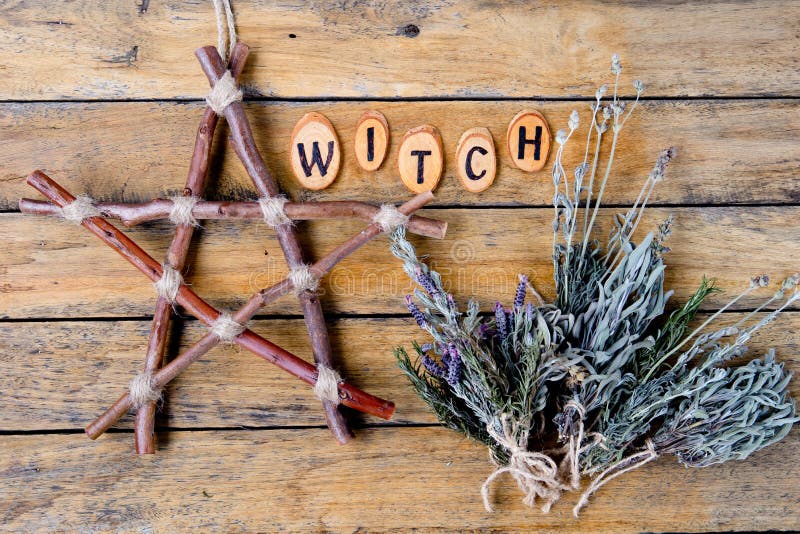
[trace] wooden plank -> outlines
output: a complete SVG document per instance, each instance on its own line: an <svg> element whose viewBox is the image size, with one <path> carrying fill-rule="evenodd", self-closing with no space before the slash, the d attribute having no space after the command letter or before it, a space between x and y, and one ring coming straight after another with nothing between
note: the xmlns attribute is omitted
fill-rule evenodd
<svg viewBox="0 0 800 534"><path fill-rule="evenodd" d="M244 75L250 94L298 97L470 97L589 96L609 78L608 67L611 54L619 52L626 66L624 92L631 94L630 81L635 76L649 84L649 95L798 95L800 47L796 35L799 6L790 0L737 3L717 1L697 4L605 3L593 1L575 2L565 9L555 0L531 4L505 0L488 6L477 1L452 3L439 1L341 4L332 1L267 3L242 0L235 5L241 39L254 47L250 67ZM64 3L14 2L0 10L4 51L0 67L5 74L0 99L199 98L208 88L192 54L197 47L217 42L213 8L205 2L146 2L109 3L93 0Z"/></svg>
<svg viewBox="0 0 800 534"><path fill-rule="evenodd" d="M101 322L60 321L30 323L24 322L0 323L0 350L3 372L0 376L0 392L4 401L0 416L0 431L27 431L80 429L118 397L142 365L150 323L146 321L105 321ZM167 387L165 409L160 413L158 423L161 428L216 428L321 425L325 422L318 402L306 386L250 354L231 347L219 347L196 363ZM436 423L435 416L412 391L396 364L392 351L397 346L411 347L411 341L425 342L426 337L409 318L360 318L330 321L330 332L339 367L348 381L369 392L394 401L398 407L392 423ZM793 333L800 331L800 313L789 312L754 336L747 357L761 356L772 346L789 371L800 372L800 337ZM310 348L301 319L285 320L255 320L251 328L310 361ZM172 357L203 334L204 329L195 321L173 328L169 353ZM729 313L719 319L718 326L736 323L742 313ZM115 428L132 428L132 417L128 415ZM375 424L380 420L354 415L353 421ZM796 395L800 394L800 382L794 380L789 388ZM116 435L110 439L127 441L127 437Z"/></svg>
<svg viewBox="0 0 800 534"><path fill-rule="evenodd" d="M586 102L474 102L251 103L246 106L257 141L284 190L297 199L348 199L378 202L409 197L397 174L398 144L408 129L430 122L441 130L446 156L445 173L436 192L438 205L551 205L552 185L548 170L531 175L512 166L504 142L509 120L523 108L539 109L546 115L554 131L565 126L571 109L580 109L584 122L564 155L569 169L581 160L589 121ZM795 171L800 164L800 101L746 101L719 101L643 102L623 132L606 198L611 204L626 204L634 201L660 150L675 144L679 154L670 168L667 179L655 189L654 204L765 203L800 203ZM201 105L141 102L106 104L0 104L0 209L16 209L19 197L36 195L24 182L25 175L40 167L76 193L84 191L101 200L145 201L183 188ZM325 191L313 192L302 189L291 173L288 148L293 126L307 111L323 111L335 126L342 143L344 165L337 180ZM479 194L468 193L458 181L455 158L457 142L465 130L479 125L491 129L498 151L497 179L489 189ZM388 118L392 138L386 161L377 172L366 172L357 164L353 148L356 123L367 109L380 109ZM227 199L253 198L256 191L231 149L218 141L209 197Z"/></svg>
<svg viewBox="0 0 800 534"><path fill-rule="evenodd" d="M427 531L612 532L695 531L793 529L800 523L800 464L787 460L795 455L798 433L747 460L701 469L686 470L667 457L611 482L598 493L578 521L570 513L577 496L568 494L548 515L524 506L514 483L503 477L492 493L498 512L487 515L480 500L479 486L491 470L485 449L440 428L381 428L362 432L360 438L344 448L334 445L323 429L170 433L159 454L147 458L131 455L130 442L113 435L95 443L75 435L0 436L3 510L0 515L7 530L130 531L306 531L335 532L417 530Z"/></svg>
<svg viewBox="0 0 800 534"><path fill-rule="evenodd" d="M152 313L155 294L148 280L84 229L59 220L10 213L0 215L0 240L5 246L1 252L0 317L109 317L140 316ZM651 209L639 228L650 230L672 213L676 218L669 257L666 283L681 301L693 293L703 275L716 277L727 293L710 296L706 305L710 309L721 306L747 285L751 276L765 271L777 280L797 271L800 243L799 207ZM452 291L461 298L475 296L487 310L498 299L511 300L519 273L527 274L544 297L552 298L552 209L532 208L528 209L463 209L425 210L426 214L449 222L448 236L441 241L412 237L420 254L429 254ZM194 290L221 308L235 308L256 290L280 281L287 272L272 231L259 222L209 221L193 246L188 278ZM322 285L324 309L334 313L406 313L403 296L414 288L402 270L400 262L389 253L387 237L381 236L333 269ZM317 258L363 227L359 221L309 222L304 244ZM158 259L163 257L169 233L161 222L132 230L129 235ZM295 300L283 299L264 309L267 314L299 313ZM771 289L743 298L737 306L748 308L760 303ZM613 210L603 210L598 236L606 235Z"/></svg>

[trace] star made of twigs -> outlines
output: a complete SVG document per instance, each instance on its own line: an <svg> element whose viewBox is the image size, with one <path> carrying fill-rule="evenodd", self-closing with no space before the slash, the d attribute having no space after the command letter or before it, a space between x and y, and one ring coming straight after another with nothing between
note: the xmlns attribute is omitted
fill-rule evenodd
<svg viewBox="0 0 800 534"><path fill-rule="evenodd" d="M128 390L105 412L86 427L86 433L94 440L131 409L136 410L135 436L137 453L154 453L154 423L156 404L165 385L218 343L236 343L311 385L323 404L327 423L339 443L345 443L353 436L339 407L345 406L386 419L391 417L395 404L368 394L344 381L333 368L333 356L321 304L315 292L320 279L339 262L379 234L403 226L417 234L437 238L444 237L446 222L411 215L434 198L431 192L422 193L397 208L392 203L378 207L359 202L290 202L281 192L257 148L241 102L242 96L237 80L242 71L249 51L247 45L236 43L227 66L215 47L200 47L195 53L212 87L197 134L183 195L136 204L98 203L85 196L76 197L40 171L34 171L26 181L51 201L20 200L20 210L25 213L61 216L87 229L125 258L153 282L158 294L143 371L132 380ZM195 293L182 279L189 245L198 219L262 219L274 229L290 271L285 279L254 294L241 308L231 313L218 310ZM200 200L206 184L214 132L220 115L228 121L232 145L260 194L258 202L213 202ZM307 325L316 367L248 329L246 324L260 308L293 291L298 298ZM314 264L306 264L293 221L342 217L363 218L370 224ZM168 218L177 227L163 264L157 261L106 219L115 217L128 227L147 221ZM211 329L207 334L169 363L162 366L169 322L174 304L178 304Z"/></svg>

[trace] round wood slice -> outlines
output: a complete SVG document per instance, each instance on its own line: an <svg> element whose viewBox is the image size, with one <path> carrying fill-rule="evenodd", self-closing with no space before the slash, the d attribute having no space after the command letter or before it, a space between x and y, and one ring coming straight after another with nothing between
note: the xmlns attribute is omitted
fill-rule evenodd
<svg viewBox="0 0 800 534"><path fill-rule="evenodd" d="M375 171L380 167L388 151L390 133L388 123L384 115L378 111L371 110L364 113L357 123L354 142L356 159L358 163L364 170Z"/></svg>
<svg viewBox="0 0 800 534"><path fill-rule="evenodd" d="M492 184L496 176L496 153L493 139L489 129L482 127L475 127L463 132L456 149L456 159L457 173L464 188L471 192L477 193L485 190Z"/></svg>
<svg viewBox="0 0 800 534"><path fill-rule="evenodd" d="M507 133L507 146L513 165L526 172L535 172L540 170L545 166L551 146L551 133L547 121L542 114L536 111L525 110L518 113L510 122ZM525 142L520 143L520 136L522 132ZM520 153L520 144L523 149Z"/></svg>
<svg viewBox="0 0 800 534"><path fill-rule="evenodd" d="M291 138L290 153L291 167L299 182L305 187L312 190L319 190L328 187L335 179L339 171L341 163L341 153L339 140L334 127L325 116L317 112L310 112L302 117L294 127Z"/></svg>
<svg viewBox="0 0 800 534"><path fill-rule="evenodd" d="M409 130L402 139L398 156L398 166L400 177L404 185L414 193L418 193L435 189L440 179L444 169L444 157L442 139L436 127L429 125L424 125Z"/></svg>

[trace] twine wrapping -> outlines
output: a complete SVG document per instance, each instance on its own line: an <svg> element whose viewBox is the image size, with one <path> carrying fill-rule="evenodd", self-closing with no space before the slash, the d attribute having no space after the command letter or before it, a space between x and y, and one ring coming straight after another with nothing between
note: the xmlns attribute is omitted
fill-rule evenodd
<svg viewBox="0 0 800 534"><path fill-rule="evenodd" d="M257 199L262 212L265 223L269 226L273 228L286 224L293 224L290 218L286 215L284 206L289 201L286 197L282 195L271 197L264 197Z"/></svg>
<svg viewBox="0 0 800 534"><path fill-rule="evenodd" d="M162 277L154 284L158 296L164 298L173 305L175 303L179 289L183 283L183 279L180 273L167 264L164 264Z"/></svg>
<svg viewBox="0 0 800 534"><path fill-rule="evenodd" d="M60 208L60 215L66 220L76 224L81 224L85 219L93 217L101 216L101 211L93 205L92 199L88 196L84 195L80 195L72 202Z"/></svg>
<svg viewBox="0 0 800 534"><path fill-rule="evenodd" d="M652 440L648 438L645 443L645 450L627 457L609 467L593 480L583 493L580 499L573 509L574 516L578 517L581 509L587 504L590 496L608 482L621 475L627 472L640 467L654 460L659 456L655 449Z"/></svg>
<svg viewBox="0 0 800 534"><path fill-rule="evenodd" d="M156 381L152 373L146 372L142 372L136 376L130 381L129 388L129 392L133 408L137 410L148 403L160 401L162 397L162 391L157 385Z"/></svg>
<svg viewBox="0 0 800 534"><path fill-rule="evenodd" d="M206 98L206 102L217 115L223 115L224 111L231 103L241 101L243 96L242 92L238 87L230 71L226 71L224 75L217 81L211 89Z"/></svg>
<svg viewBox="0 0 800 534"><path fill-rule="evenodd" d="M188 196L176 195L178 196L169 197L173 204L169 217L170 222L176 225L185 225L198 226L198 222L194 217L192 213L195 205L199 200L199 198L194 196Z"/></svg>
<svg viewBox="0 0 800 534"><path fill-rule="evenodd" d="M503 434L498 433L492 424L487 425L487 432L496 442L510 452L509 463L505 466L500 466L486 479L481 488L481 493L485 508L489 512L494 512L489 499L489 490L494 480L505 472L512 475L519 487L525 494L524 503L529 506L534 506L537 497L544 499L542 511L546 513L559 498L563 487L558 480L558 468L555 462L545 454L527 450L527 443L519 443L515 437L519 431L519 423L511 420L510 414L501 414L500 419ZM523 432L520 441L527 442L527 432Z"/></svg>
<svg viewBox="0 0 800 534"><path fill-rule="evenodd" d="M295 293L299 295L307 291L313 292L316 291L319 285L319 280L310 270L308 265L301 265L290 269L288 278L293 284Z"/></svg>
<svg viewBox="0 0 800 534"><path fill-rule="evenodd" d="M245 329L244 325L240 324L233 320L230 314L226 313L222 313L211 326L211 333L215 335L224 343L232 343L236 337L242 333Z"/></svg>
<svg viewBox="0 0 800 534"><path fill-rule="evenodd" d="M399 211L394 205L388 204L382 204L377 214L373 217L372 222L378 225L382 231L388 233L400 226L405 226L408 222L410 217Z"/></svg>
<svg viewBox="0 0 800 534"><path fill-rule="evenodd" d="M314 393L320 400L327 401L338 404L340 401L338 390L338 385L342 380L341 376L334 370L320 363L317 367L318 375L316 383L314 387Z"/></svg>

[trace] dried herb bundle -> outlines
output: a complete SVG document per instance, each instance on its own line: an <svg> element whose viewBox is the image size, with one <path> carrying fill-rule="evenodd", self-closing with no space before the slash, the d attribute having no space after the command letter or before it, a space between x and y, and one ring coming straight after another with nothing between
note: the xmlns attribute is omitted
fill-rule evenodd
<svg viewBox="0 0 800 534"><path fill-rule="evenodd" d="M395 351L400 365L419 395L430 405L444 425L487 445L497 468L481 487L485 505L491 511L488 492L495 477L509 472L524 493L527 505L539 502L545 512L567 491L579 489L581 474L594 477L574 509L575 515L601 485L662 455L673 454L685 466L700 467L742 458L784 437L798 419L787 391L789 377L772 353L738 366L730 361L745 355L752 335L800 297L800 274L787 278L773 297L733 326L713 330L710 326L720 313L748 293L769 283L765 275L754 277L748 289L689 333L688 328L705 298L717 289L712 281L704 279L691 299L669 315L664 310L672 292L664 291L664 255L672 224L671 217L636 243L633 238L655 185L662 181L675 149L663 150L631 210L617 216L607 244L592 239L597 215L611 172L619 135L639 100L644 85L635 80L636 100L629 104L616 97L622 67L616 54L610 67L614 80L610 101L605 104L607 85L597 90L582 163L574 171L571 183L562 164L563 148L579 126L578 112L571 113L567 131L559 130L552 174L554 187L553 260L557 300L551 304L525 302L530 283L522 276L511 307L497 303L492 315L483 315L473 299L464 312L444 289L439 274L420 261L401 229L394 234L393 253L403 261L406 272L420 287L406 299L412 316L432 337L432 343L414 344L414 360L402 347ZM609 154L601 159L601 143L611 135ZM769 306L778 308L760 319L757 314Z"/></svg>

